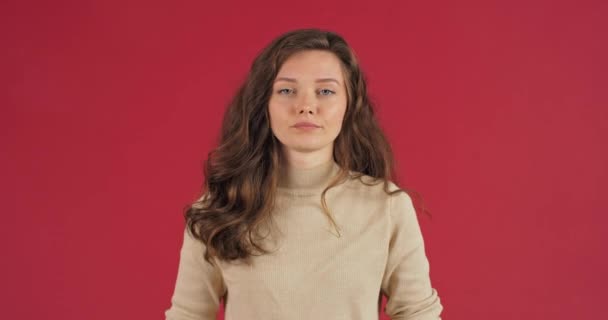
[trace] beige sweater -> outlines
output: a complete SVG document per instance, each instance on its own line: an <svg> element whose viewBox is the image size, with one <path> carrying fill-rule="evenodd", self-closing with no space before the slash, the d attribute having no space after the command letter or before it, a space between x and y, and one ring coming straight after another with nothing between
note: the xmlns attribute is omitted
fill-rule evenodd
<svg viewBox="0 0 608 320"><path fill-rule="evenodd" d="M263 244L274 253L253 257L253 265L215 260L219 267L214 267L203 259L203 244L193 239L185 229L174 292L171 299L171 306L165 312L166 320L215 320L220 304L220 299L225 295L225 320L304 320L378 320L382 293L388 297L385 312L391 319L432 320L439 319L443 308L436 290L431 286L429 265L418 220L410 198L403 192L391 197L382 191L382 184L367 186L357 179L352 179L326 192L327 205L340 229L340 238L321 208L320 193L340 167L333 161L309 169L283 169L274 215L274 230ZM391 191L397 186L391 182Z"/></svg>

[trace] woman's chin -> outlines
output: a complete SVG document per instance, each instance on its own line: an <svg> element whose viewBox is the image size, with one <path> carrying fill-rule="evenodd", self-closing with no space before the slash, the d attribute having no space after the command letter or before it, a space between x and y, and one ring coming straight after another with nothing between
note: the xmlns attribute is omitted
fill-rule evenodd
<svg viewBox="0 0 608 320"><path fill-rule="evenodd" d="M300 152L304 152L308 153L322 150L324 146L323 145L322 143L316 143L310 142L312 143L300 143L292 145L288 145L287 148L293 151Z"/></svg>

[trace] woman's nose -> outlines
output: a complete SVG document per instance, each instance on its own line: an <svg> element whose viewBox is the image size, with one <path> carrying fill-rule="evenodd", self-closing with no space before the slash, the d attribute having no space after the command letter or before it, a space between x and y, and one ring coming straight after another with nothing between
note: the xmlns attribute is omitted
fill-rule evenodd
<svg viewBox="0 0 608 320"><path fill-rule="evenodd" d="M298 108L297 110L299 114L306 113L314 114L310 106L309 105L305 105L303 106Z"/></svg>
<svg viewBox="0 0 608 320"><path fill-rule="evenodd" d="M314 113L314 111L316 104L316 99L314 95L308 94L302 94L302 95L299 100L298 98L296 109L299 114L307 112L308 113Z"/></svg>

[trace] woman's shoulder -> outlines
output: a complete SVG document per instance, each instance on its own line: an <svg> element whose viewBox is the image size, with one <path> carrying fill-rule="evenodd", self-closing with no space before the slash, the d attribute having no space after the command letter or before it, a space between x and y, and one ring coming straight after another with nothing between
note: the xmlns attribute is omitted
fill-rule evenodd
<svg viewBox="0 0 608 320"><path fill-rule="evenodd" d="M349 170L347 180L345 184L345 187L351 190L367 194L376 196L380 193L392 192L400 189L396 182L389 179L375 177L362 173Z"/></svg>
<svg viewBox="0 0 608 320"><path fill-rule="evenodd" d="M401 188L398 183L390 179L378 178L363 174L356 173L352 175L347 183L347 187L351 193L349 194L350 198L357 202L362 201L366 203L382 203L387 206L389 212L409 212L414 210L413 201L408 189Z"/></svg>

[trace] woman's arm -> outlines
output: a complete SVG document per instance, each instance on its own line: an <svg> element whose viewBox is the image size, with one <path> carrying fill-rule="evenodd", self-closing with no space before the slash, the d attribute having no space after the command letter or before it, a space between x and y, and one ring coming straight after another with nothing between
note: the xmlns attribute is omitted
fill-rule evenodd
<svg viewBox="0 0 608 320"><path fill-rule="evenodd" d="M391 225L388 261L382 282L382 291L388 299L384 312L393 320L438 320L443 309L437 292L431 285L429 270L429 263L425 253L424 243L421 231L411 199L406 193L400 193L391 197L390 211Z"/></svg>
<svg viewBox="0 0 608 320"><path fill-rule="evenodd" d="M218 267L207 262L204 258L203 254L204 244L191 236L185 228L184 233L183 242L180 253L180 258L176 282L174 292L171 299L171 307L165 311L165 320L214 320L216 319L221 297L226 293L226 288L220 271Z"/></svg>

